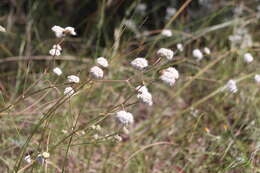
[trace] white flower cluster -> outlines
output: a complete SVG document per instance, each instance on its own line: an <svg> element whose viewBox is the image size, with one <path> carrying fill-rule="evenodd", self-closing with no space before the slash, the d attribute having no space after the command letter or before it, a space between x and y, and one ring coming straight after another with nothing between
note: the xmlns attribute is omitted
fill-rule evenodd
<svg viewBox="0 0 260 173"><path fill-rule="evenodd" d="M161 80L167 84L171 86L173 86L178 78L179 78L179 73L175 68L171 67L170 67L166 69L165 68L162 72L162 75L160 77Z"/></svg>
<svg viewBox="0 0 260 173"><path fill-rule="evenodd" d="M254 77L256 83L259 84L260 84L260 74L256 74Z"/></svg>
<svg viewBox="0 0 260 173"><path fill-rule="evenodd" d="M225 87L228 91L232 93L236 93L238 90L236 83L236 81L231 79L231 80L228 81Z"/></svg>
<svg viewBox="0 0 260 173"><path fill-rule="evenodd" d="M102 69L101 68L97 66L93 66L90 70L90 74L95 78L99 79L103 78L104 73Z"/></svg>
<svg viewBox="0 0 260 173"><path fill-rule="evenodd" d="M122 110L122 111L117 112L116 115L116 119L121 123L124 125L128 125L133 124L134 120L133 115L130 113Z"/></svg>
<svg viewBox="0 0 260 173"><path fill-rule="evenodd" d="M60 45L58 43L57 45L53 45L52 49L49 51L49 54L53 56L60 56L61 54L62 49Z"/></svg>
<svg viewBox="0 0 260 173"><path fill-rule="evenodd" d="M74 75L69 75L71 76L67 76L67 78L68 82L73 83L79 83L80 82L80 78L79 77ZM75 90L71 87L66 87L64 91L64 95L71 96L73 96L75 92Z"/></svg>
<svg viewBox="0 0 260 173"><path fill-rule="evenodd" d="M99 57L98 59L97 57L96 63L102 67L107 68L109 65L107 59L103 57Z"/></svg>
<svg viewBox="0 0 260 173"><path fill-rule="evenodd" d="M62 74L62 70L58 67L55 67L53 70L54 73L59 76Z"/></svg>
<svg viewBox="0 0 260 173"><path fill-rule="evenodd" d="M203 47L205 48L203 50L206 55L210 55L211 54L211 50L207 47Z"/></svg>
<svg viewBox="0 0 260 173"><path fill-rule="evenodd" d="M254 60L253 56L249 53L245 53L244 56L244 60L246 63L250 63Z"/></svg>
<svg viewBox="0 0 260 173"><path fill-rule="evenodd" d="M51 28L54 33L55 33L56 37L60 38L65 36L67 35L71 35L75 36L76 34L75 30L74 28L69 26L70 27L61 28L63 27L57 26L56 25Z"/></svg>
<svg viewBox="0 0 260 173"><path fill-rule="evenodd" d="M6 32L6 29L2 26L0 24L0 32Z"/></svg>
<svg viewBox="0 0 260 173"><path fill-rule="evenodd" d="M160 48L157 52L157 54L158 56L166 58L168 60L172 60L174 55L174 52L172 50L165 48Z"/></svg>
<svg viewBox="0 0 260 173"><path fill-rule="evenodd" d="M69 75L71 76L67 76L67 78L68 82L73 83L79 83L80 82L80 78L79 77L74 75Z"/></svg>
<svg viewBox="0 0 260 173"><path fill-rule="evenodd" d="M148 62L145 58L139 57L135 59L131 62L131 65L136 69L141 70L145 69L148 65Z"/></svg>
<svg viewBox="0 0 260 173"><path fill-rule="evenodd" d="M202 60L204 56L203 56L202 52L198 49L194 49L192 53L193 55L197 60L198 61Z"/></svg>
<svg viewBox="0 0 260 173"><path fill-rule="evenodd" d="M176 46L179 51L182 52L184 49L183 45L180 43L178 43L177 46Z"/></svg>
<svg viewBox="0 0 260 173"><path fill-rule="evenodd" d="M171 30L167 29L163 29L161 32L161 36L162 35L166 37L171 37L173 35Z"/></svg>
<svg viewBox="0 0 260 173"><path fill-rule="evenodd" d="M139 99L144 103L150 106L154 105L153 104L152 96L150 92L148 90L146 86L138 86L136 89L138 93L137 96L138 100Z"/></svg>
<svg viewBox="0 0 260 173"><path fill-rule="evenodd" d="M93 77L97 79L99 79L103 78L104 74L103 70L99 67L107 68L109 65L109 64L106 58L102 57L98 57L96 61L97 65L101 66L100 67L96 66L91 67L90 69L90 73L92 76Z"/></svg>
<svg viewBox="0 0 260 173"><path fill-rule="evenodd" d="M75 92L73 88L71 87L66 87L64 91L64 95L66 95L70 96L74 95Z"/></svg>

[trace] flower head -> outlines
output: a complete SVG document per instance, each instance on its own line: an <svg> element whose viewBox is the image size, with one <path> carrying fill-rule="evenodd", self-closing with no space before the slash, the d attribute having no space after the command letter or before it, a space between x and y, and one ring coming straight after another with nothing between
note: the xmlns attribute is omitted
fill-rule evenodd
<svg viewBox="0 0 260 173"><path fill-rule="evenodd" d="M226 89L230 92L232 93L236 93L238 90L236 83L236 81L231 79L231 80L228 81L226 85Z"/></svg>
<svg viewBox="0 0 260 173"><path fill-rule="evenodd" d="M55 33L56 37L60 38L65 36L68 35L76 35L75 29L72 27L67 27L63 28L59 26L56 26L56 25L52 27L52 31Z"/></svg>
<svg viewBox="0 0 260 173"><path fill-rule="evenodd" d="M134 120L133 115L130 113L122 110L122 111L117 112L116 115L116 119L121 123L124 125L126 125L133 124Z"/></svg>
<svg viewBox="0 0 260 173"><path fill-rule="evenodd" d="M175 68L171 67L168 68L162 71L162 75L160 77L161 80L167 84L171 86L173 86L178 78L179 78L179 73Z"/></svg>
<svg viewBox="0 0 260 173"><path fill-rule="evenodd" d="M166 37L171 37L172 35L172 31L168 29L164 29L161 31L161 35L162 35Z"/></svg>
<svg viewBox="0 0 260 173"><path fill-rule="evenodd" d="M195 58L197 58L197 59L199 62L202 58L203 60L203 55L201 51L198 49L194 49L192 53Z"/></svg>
<svg viewBox="0 0 260 173"><path fill-rule="evenodd" d="M43 152L42 155L45 159L49 158L50 156L51 155L47 152Z"/></svg>
<svg viewBox="0 0 260 173"><path fill-rule="evenodd" d="M53 56L60 56L61 54L62 49L60 45L58 43L57 45L53 45L52 49L49 51L49 54Z"/></svg>
<svg viewBox="0 0 260 173"><path fill-rule="evenodd" d="M2 26L0 24L0 32L6 32L6 29Z"/></svg>
<svg viewBox="0 0 260 173"><path fill-rule="evenodd" d="M165 48L160 48L157 52L158 55L165 58L169 60L172 60L174 55L174 52L172 50Z"/></svg>
<svg viewBox="0 0 260 173"><path fill-rule="evenodd" d="M73 88L71 87L66 87L64 91L64 95L72 96L75 92Z"/></svg>
<svg viewBox="0 0 260 173"><path fill-rule="evenodd" d="M256 83L260 84L260 74L256 74L254 77Z"/></svg>
<svg viewBox="0 0 260 173"><path fill-rule="evenodd" d="M99 59L98 57L96 61L97 63L97 64L101 66L102 67L103 67L107 68L109 65L107 59L103 57L99 57Z"/></svg>
<svg viewBox="0 0 260 173"><path fill-rule="evenodd" d="M64 33L67 34L69 34L75 36L76 34L75 29L76 28L72 27L68 26L70 27L65 27Z"/></svg>
<svg viewBox="0 0 260 173"><path fill-rule="evenodd" d="M91 75L96 78L98 79L99 78L103 78L104 73L102 69L100 67L96 66L95 66L91 68L90 71Z"/></svg>
<svg viewBox="0 0 260 173"><path fill-rule="evenodd" d="M139 99L144 103L149 105L150 106L154 105L153 104L152 96L150 92L148 90L146 86L138 86L136 89L138 93L137 96L138 100Z"/></svg>
<svg viewBox="0 0 260 173"><path fill-rule="evenodd" d="M210 55L211 52L209 48L207 47L206 46L203 50L205 54Z"/></svg>
<svg viewBox="0 0 260 173"><path fill-rule="evenodd" d="M57 25L54 26L51 28L54 33L55 33L56 37L60 38L61 37L65 36L64 30L65 29L59 26L55 26Z"/></svg>
<svg viewBox="0 0 260 173"><path fill-rule="evenodd" d="M79 77L74 75L69 75L71 76L67 76L68 82L75 83L79 83L80 82L80 78Z"/></svg>
<svg viewBox="0 0 260 173"><path fill-rule="evenodd" d="M247 54L244 54L244 60L246 63L250 63L254 60L253 56L249 53L245 53Z"/></svg>
<svg viewBox="0 0 260 173"><path fill-rule="evenodd" d="M148 61L144 58L139 57L135 59L131 62L131 65L135 68L139 70L142 70L148 66Z"/></svg>
<svg viewBox="0 0 260 173"><path fill-rule="evenodd" d="M51 49L49 52L50 55L55 56L60 56L61 54L61 52L57 49Z"/></svg>
<svg viewBox="0 0 260 173"><path fill-rule="evenodd" d="M62 74L62 70L58 67L57 67L53 69L53 71L56 75L60 76Z"/></svg>
<svg viewBox="0 0 260 173"><path fill-rule="evenodd" d="M184 50L183 45L180 43L178 43L176 47L177 47L177 49L181 52Z"/></svg>

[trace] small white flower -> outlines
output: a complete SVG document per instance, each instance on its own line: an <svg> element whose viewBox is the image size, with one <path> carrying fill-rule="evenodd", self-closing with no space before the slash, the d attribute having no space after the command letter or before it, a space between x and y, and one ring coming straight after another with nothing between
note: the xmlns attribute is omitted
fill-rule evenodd
<svg viewBox="0 0 260 173"><path fill-rule="evenodd" d="M162 75L160 77L161 80L167 84L171 86L173 86L178 78L179 78L179 73L175 68L171 67L168 68L162 71Z"/></svg>
<svg viewBox="0 0 260 173"><path fill-rule="evenodd" d="M66 87L64 91L64 95L72 96L75 92L73 88L71 87Z"/></svg>
<svg viewBox="0 0 260 173"><path fill-rule="evenodd" d="M133 115L131 113L124 111L120 111L116 113L116 117L118 121L124 125L126 125L133 124L134 120Z"/></svg>
<svg viewBox="0 0 260 173"><path fill-rule="evenodd" d="M101 131L101 129L102 129L100 125L98 125L100 124L96 125L96 129L97 131Z"/></svg>
<svg viewBox="0 0 260 173"><path fill-rule="evenodd" d="M53 71L56 75L60 76L62 74L62 70L58 67L57 67L53 69Z"/></svg>
<svg viewBox="0 0 260 173"><path fill-rule="evenodd" d="M137 97L139 99L144 103L149 105L150 106L154 105L153 104L153 102L151 92L150 94L146 86L139 86L136 88L138 92Z"/></svg>
<svg viewBox="0 0 260 173"><path fill-rule="evenodd" d="M54 33L55 33L56 37L60 38L61 37L65 36L65 35L64 31L65 29L59 26L55 26L57 25L54 26L51 28Z"/></svg>
<svg viewBox="0 0 260 173"><path fill-rule="evenodd" d="M131 62L131 65L135 68L139 70L141 70L147 67L148 65L148 61L144 58L139 57L135 59Z"/></svg>
<svg viewBox="0 0 260 173"><path fill-rule="evenodd" d="M202 58L203 60L203 55L201 51L198 49L194 49L192 53L195 58L197 58L197 59L199 62Z"/></svg>
<svg viewBox="0 0 260 173"><path fill-rule="evenodd" d="M76 35L75 28L73 27L68 26L70 27L65 27L65 31L64 31L67 35L67 33L71 35L75 35L74 36Z"/></svg>
<svg viewBox="0 0 260 173"><path fill-rule="evenodd" d="M103 57L99 57L99 59L98 57L96 61L97 63L97 64L101 66L102 67L103 67L107 68L109 65L107 59L106 59Z"/></svg>
<svg viewBox="0 0 260 173"><path fill-rule="evenodd" d="M94 134L93 137L96 141L97 140L101 138L100 137L98 134Z"/></svg>
<svg viewBox="0 0 260 173"><path fill-rule="evenodd" d="M250 63L254 60L253 56L249 53L245 53L244 56L244 60L246 63Z"/></svg>
<svg viewBox="0 0 260 173"><path fill-rule="evenodd" d="M230 92L232 93L236 93L238 90L236 83L236 81L231 79L231 80L228 81L226 85L226 89Z"/></svg>
<svg viewBox="0 0 260 173"><path fill-rule="evenodd" d="M184 50L183 45L180 43L178 43L176 47L177 47L177 49L181 52Z"/></svg>
<svg viewBox="0 0 260 173"><path fill-rule="evenodd" d="M174 55L174 52L172 50L165 48L160 48L157 52L158 55L162 57L164 57L169 60L172 60Z"/></svg>
<svg viewBox="0 0 260 173"><path fill-rule="evenodd" d="M51 155L47 152L43 152L42 155L45 159L49 158L50 156Z"/></svg>
<svg viewBox="0 0 260 173"><path fill-rule="evenodd" d="M52 27L52 31L55 33L56 37L60 38L63 37L67 34L74 35L76 35L75 29L72 27L67 27L63 28L59 26L56 26L56 25Z"/></svg>
<svg viewBox="0 0 260 173"><path fill-rule="evenodd" d="M207 47L206 46L203 50L205 54L210 55L211 53L210 49Z"/></svg>
<svg viewBox="0 0 260 173"><path fill-rule="evenodd" d="M171 37L173 35L171 30L167 29L163 29L161 32L161 36L162 35L166 37Z"/></svg>
<svg viewBox="0 0 260 173"><path fill-rule="evenodd" d="M24 159L27 163L31 163L32 161L30 154L29 154L25 156Z"/></svg>
<svg viewBox="0 0 260 173"><path fill-rule="evenodd" d="M61 55L61 51L58 49L51 49L49 52L50 55L55 56L60 56Z"/></svg>
<svg viewBox="0 0 260 173"><path fill-rule="evenodd" d="M256 74L254 77L256 83L260 84L260 74Z"/></svg>
<svg viewBox="0 0 260 173"><path fill-rule="evenodd" d="M77 83L81 82L80 81L80 78L79 77L74 75L69 75L71 76L67 76L68 82Z"/></svg>
<svg viewBox="0 0 260 173"><path fill-rule="evenodd" d="M90 71L91 75L96 78L103 78L104 73L102 69L100 68L101 67L95 66L91 68Z"/></svg>
<svg viewBox="0 0 260 173"><path fill-rule="evenodd" d="M0 24L0 32L6 32L6 29L2 26Z"/></svg>

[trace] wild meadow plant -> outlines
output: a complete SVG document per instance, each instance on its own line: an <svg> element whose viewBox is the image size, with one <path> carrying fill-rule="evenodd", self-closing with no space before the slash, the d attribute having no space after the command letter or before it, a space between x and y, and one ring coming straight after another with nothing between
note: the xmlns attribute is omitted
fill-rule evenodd
<svg viewBox="0 0 260 173"><path fill-rule="evenodd" d="M3 130L1 138L4 146L9 146L3 150L0 159L0 171L5 172L103 172L206 172L240 172L240 169L246 172L255 172L259 171L260 158L259 153L259 91L260 76L259 72L258 45L251 35L249 28L254 28L256 20L256 13L251 14L244 4L226 4L233 7L233 18L220 24L209 25L214 18L224 12L220 10L205 19L204 26L191 33L172 27L172 23L181 15L192 1L188 0L178 8L174 6L165 8L165 16L160 20L166 23L163 28L153 30L143 29L139 26L138 17L147 15L149 4L134 2L129 8L129 12L114 31L114 39L110 48L98 48L91 59L84 61L75 55L78 59L70 58L72 65L64 65L65 58L68 48L78 50L85 46L79 46L78 39L82 38L76 28L70 26L62 27L55 24L47 32L53 32L53 44L48 43L49 50L45 50L45 54L50 54L46 69L34 69L30 59L26 67L20 64L19 69L26 69L26 75L23 89L13 95L17 96L8 100L7 94L1 89L2 100L0 114L3 119L2 126L8 129L8 125L14 126L9 133ZM114 3L104 1L101 5L101 14L98 26L104 26L104 9ZM206 9L210 7L207 0L197 2ZM0 26L1 35L9 33L8 29ZM196 26L196 23L187 24L190 29ZM248 15L244 15L244 10L248 10ZM220 30L221 38L216 36ZM129 17L133 13L138 15Z"/></svg>

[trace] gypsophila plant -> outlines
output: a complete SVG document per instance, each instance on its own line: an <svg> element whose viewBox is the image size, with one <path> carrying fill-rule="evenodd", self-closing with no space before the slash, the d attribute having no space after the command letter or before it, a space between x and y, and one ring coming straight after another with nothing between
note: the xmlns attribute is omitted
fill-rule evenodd
<svg viewBox="0 0 260 173"><path fill-rule="evenodd" d="M161 1L71 1L48 1L13 2L3 1L0 7L2 13L0 29L1 40L0 51L0 72L0 139L1 143L0 172L24 173L29 172L72 172L76 173L87 172L156 172L160 173L177 172L199 172L203 173L214 172L257 172L259 168L259 126L260 114L259 85L260 81L259 68L259 12L257 1L240 2L233 0L229 1L197 0L173 1L169 0Z"/></svg>

